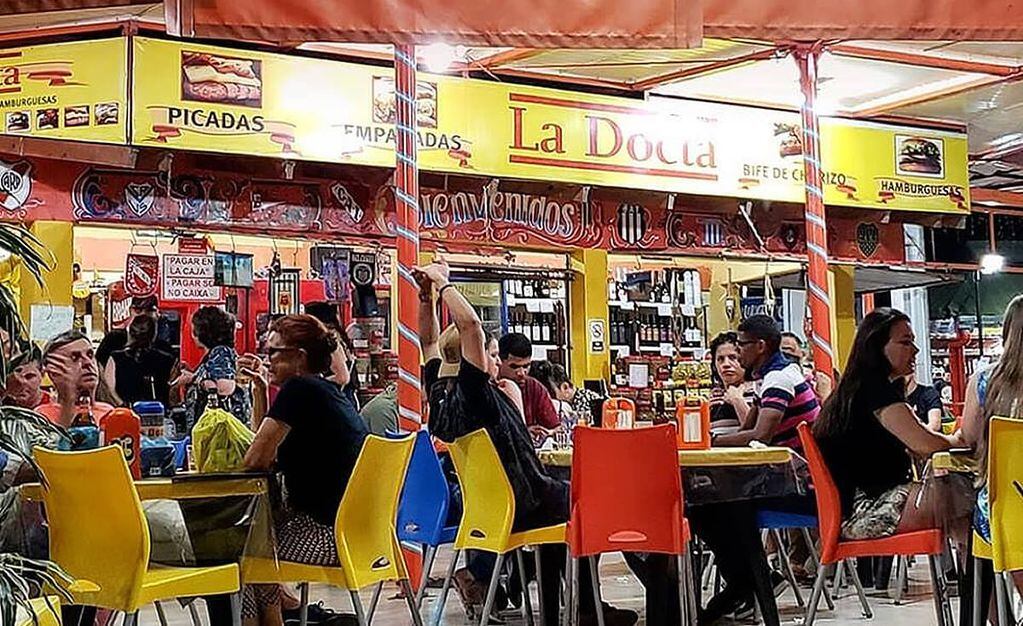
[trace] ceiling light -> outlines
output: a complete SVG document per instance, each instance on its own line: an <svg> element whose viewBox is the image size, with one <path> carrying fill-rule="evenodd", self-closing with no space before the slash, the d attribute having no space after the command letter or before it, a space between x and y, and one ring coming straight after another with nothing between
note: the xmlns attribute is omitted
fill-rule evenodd
<svg viewBox="0 0 1023 626"><path fill-rule="evenodd" d="M446 72L456 60L464 59L466 52L464 46L454 46L441 42L437 42L419 48L418 55L420 59L428 71L438 73Z"/></svg>
<svg viewBox="0 0 1023 626"><path fill-rule="evenodd" d="M995 253L988 253L983 256L980 261L981 273L985 275L990 275L998 273L1002 271L1005 263L1005 259L1002 255Z"/></svg>

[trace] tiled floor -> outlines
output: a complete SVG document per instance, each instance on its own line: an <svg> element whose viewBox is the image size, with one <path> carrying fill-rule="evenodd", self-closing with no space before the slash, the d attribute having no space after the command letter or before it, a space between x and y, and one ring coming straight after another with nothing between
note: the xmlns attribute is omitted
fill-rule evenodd
<svg viewBox="0 0 1023 626"><path fill-rule="evenodd" d="M872 624L876 626L919 626L936 624L936 620L926 561L921 559L910 572L909 594L904 597L902 605L896 606L886 591L868 592L875 619L868 621L864 619L854 590L850 587L842 591L835 612L825 610L819 614L817 623L823 626L856 626ZM643 600L641 588L620 557L606 556L601 563L602 590L606 600L619 607L634 609L640 613L642 623ZM373 623L383 625L411 624L404 601L395 597L396 587L391 587L382 595L381 604ZM313 586L310 596L313 600L323 600L327 606L350 612L348 594L329 587ZM783 624L801 624L802 615L790 589L778 599ZM468 626L456 593L452 589L444 614L442 623L449 626ZM187 612L174 604L165 607L171 626L184 626L190 623ZM434 600L439 590L431 590L424 604L424 621L429 624L434 615ZM148 625L158 623L155 611L151 607L141 615L140 623ZM441 553L434 571L437 576L446 570L446 554ZM363 595L363 603L368 605L370 594L367 590ZM508 624L520 624L521 620L511 619ZM958 612L958 601L953 599L954 610ZM810 596L807 588L804 595Z"/></svg>

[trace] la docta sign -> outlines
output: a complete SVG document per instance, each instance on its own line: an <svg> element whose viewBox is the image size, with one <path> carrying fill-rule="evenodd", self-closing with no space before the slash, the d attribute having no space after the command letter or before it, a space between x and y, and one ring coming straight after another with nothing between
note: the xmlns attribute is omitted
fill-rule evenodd
<svg viewBox="0 0 1023 626"><path fill-rule="evenodd" d="M701 120L654 114L645 109L511 93L509 97L512 128L512 140L509 146L509 162L661 176L710 180L717 180L717 163L710 125Z"/></svg>

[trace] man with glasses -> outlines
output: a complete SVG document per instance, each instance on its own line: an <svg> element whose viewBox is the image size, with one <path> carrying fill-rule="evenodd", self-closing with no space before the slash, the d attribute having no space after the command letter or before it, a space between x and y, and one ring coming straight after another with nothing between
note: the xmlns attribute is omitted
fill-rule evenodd
<svg viewBox="0 0 1023 626"><path fill-rule="evenodd" d="M714 446L744 446L755 440L770 445L784 446L799 449L798 425L804 422L813 422L821 409L811 384L803 374L800 364L787 357L781 350L782 333L773 319L763 314L746 319L738 328L739 359L742 366L749 372L756 383L753 419L746 421L748 428L731 434L714 436Z"/></svg>
<svg viewBox="0 0 1023 626"><path fill-rule="evenodd" d="M700 623L709 623L730 613L752 613L752 598L755 588L761 601L761 611L766 626L776 626L779 622L774 596L784 590L785 578L769 569L756 521L757 507L803 514L816 514L812 497L793 496L766 500L742 500L689 507L688 515L697 533L716 555L719 569L727 584L725 590L710 600L700 616ZM734 433L712 435L713 446L744 447L755 441L770 445L800 449L797 428L802 422L813 422L821 409L816 394L799 366L780 350L782 335L775 321L767 315L749 317L738 328L739 361L755 382L755 400L745 428Z"/></svg>

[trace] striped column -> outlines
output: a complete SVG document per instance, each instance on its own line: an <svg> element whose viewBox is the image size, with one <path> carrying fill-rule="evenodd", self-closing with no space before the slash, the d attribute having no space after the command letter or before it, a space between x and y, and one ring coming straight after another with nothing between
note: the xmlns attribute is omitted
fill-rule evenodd
<svg viewBox="0 0 1023 626"><path fill-rule="evenodd" d="M827 238L821 170L819 122L816 110L817 84L817 67L820 51L819 45L799 46L795 49L795 59L799 68L801 88L804 100L802 107L802 137L805 183L805 221L808 259L807 294L811 318L811 335L809 339L813 350L815 369L832 378L834 369L834 359L831 341L831 313L832 305L829 292Z"/></svg>
<svg viewBox="0 0 1023 626"><path fill-rule="evenodd" d="M406 431L418 430L422 423L422 399L420 373L421 350L417 326L418 287L410 271L418 262L419 250L419 196L416 124L416 79L415 48L411 45L396 45L394 54L396 113L396 163L395 178L398 287L398 357L399 375L398 386L399 426Z"/></svg>

